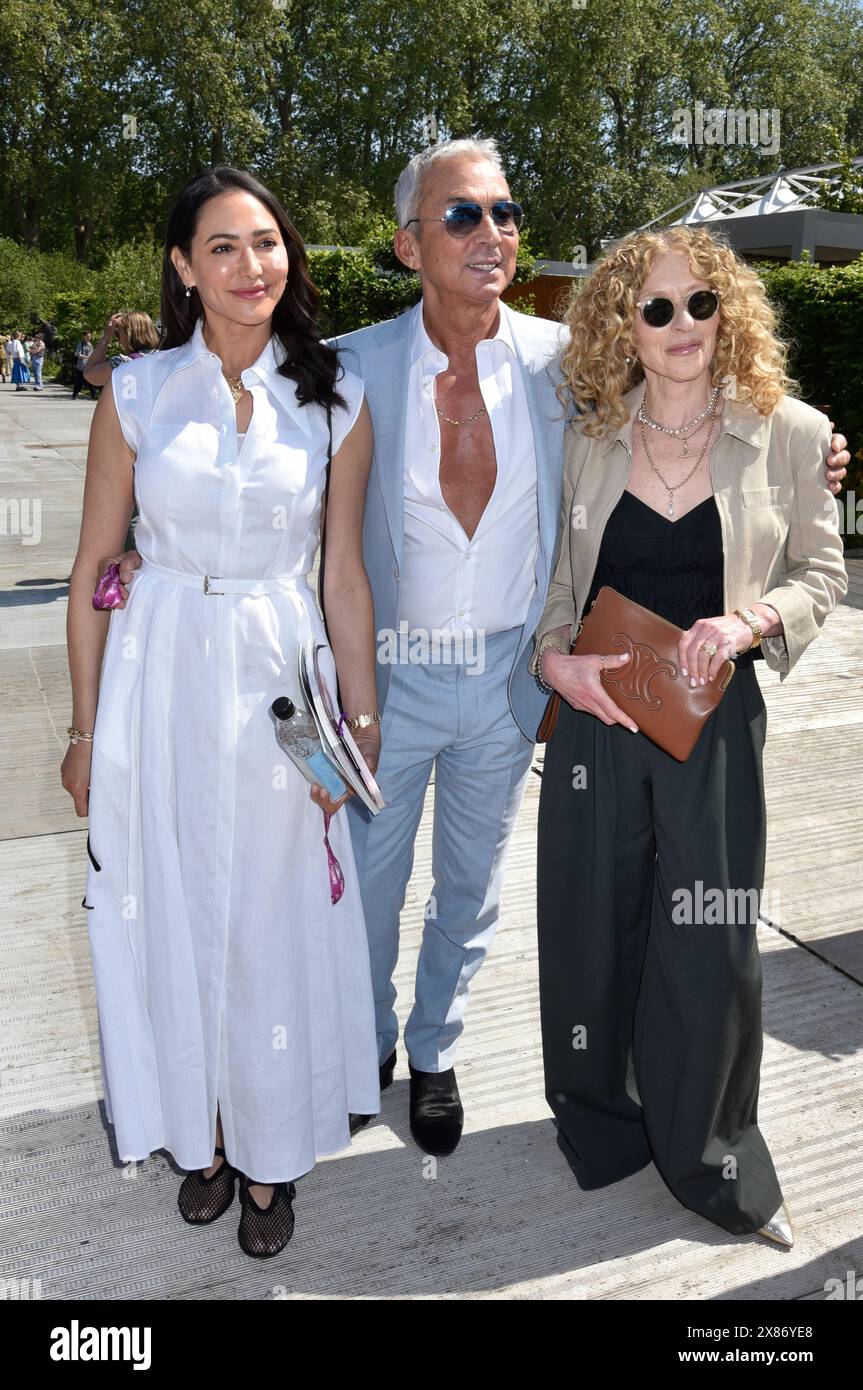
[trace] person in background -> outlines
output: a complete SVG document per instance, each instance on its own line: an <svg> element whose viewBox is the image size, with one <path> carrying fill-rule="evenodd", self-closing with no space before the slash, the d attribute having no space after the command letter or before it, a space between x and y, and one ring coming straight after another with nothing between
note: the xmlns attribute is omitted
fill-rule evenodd
<svg viewBox="0 0 863 1390"><path fill-rule="evenodd" d="M30 355L34 382L33 391L43 391L42 371L45 352L45 344L42 335L38 333L32 341Z"/></svg>
<svg viewBox="0 0 863 1390"><path fill-rule="evenodd" d="M152 320L148 314L138 311L126 313L119 313L109 316L104 329L84 369L84 377L91 386L103 387L110 378L113 371L120 365L145 355L158 347L159 338ZM115 335L120 342L121 351L109 357L106 352Z"/></svg>
<svg viewBox="0 0 863 1390"><path fill-rule="evenodd" d="M13 360L12 345L12 335L5 333L1 335L3 345L3 349L0 353L0 375L2 375L2 382L5 384L7 380L7 376L11 378L12 364Z"/></svg>
<svg viewBox="0 0 863 1390"><path fill-rule="evenodd" d="M81 390L85 383L84 371L88 361L93 352L90 330L86 330L83 334L75 349L74 381L72 395L72 400L77 399ZM95 388L92 384L88 383L91 399L97 399L97 394Z"/></svg>
<svg viewBox="0 0 863 1390"><path fill-rule="evenodd" d="M25 351L21 332L16 332L12 339L12 349L13 363L11 375L11 380L15 384L16 392L26 390L26 384L29 380L29 371L27 365Z"/></svg>

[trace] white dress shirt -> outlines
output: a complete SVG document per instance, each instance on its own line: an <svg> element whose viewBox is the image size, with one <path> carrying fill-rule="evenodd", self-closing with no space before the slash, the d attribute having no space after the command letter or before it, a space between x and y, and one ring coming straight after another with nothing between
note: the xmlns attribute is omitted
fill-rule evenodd
<svg viewBox="0 0 863 1390"><path fill-rule="evenodd" d="M535 559L539 539L536 461L528 404L505 303L500 303L499 325L495 337L477 343L476 356L480 389L491 424L497 467L494 490L471 539L443 500L439 477L441 438L434 393L434 378L448 367L448 357L433 344L425 329L421 302L414 309L404 463L405 492L403 561L401 565L399 623L426 630L480 631L488 635L523 625L536 584Z"/></svg>

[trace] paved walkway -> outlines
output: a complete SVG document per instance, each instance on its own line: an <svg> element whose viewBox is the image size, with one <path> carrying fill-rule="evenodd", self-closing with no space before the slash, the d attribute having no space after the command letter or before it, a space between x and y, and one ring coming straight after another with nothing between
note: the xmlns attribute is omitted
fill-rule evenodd
<svg viewBox="0 0 863 1390"><path fill-rule="evenodd" d="M67 579L76 548L91 404L56 386L24 395L0 386L0 498L41 500L39 544L0 535L0 663L3 691L0 986L0 1277L41 1278L44 1299L239 1299L349 1297L608 1299L823 1298L824 1280L863 1270L863 1166L860 1161L863 965L856 811L863 772L863 559L853 563L853 591L782 691L771 673L763 672L770 725L767 760L770 830L767 887L781 886L781 921L760 928L765 980L765 1040L761 1116L797 1229L797 1247L786 1253L752 1238L737 1241L679 1206L653 1168L602 1192L581 1193L556 1147L543 1096L536 986L534 840L541 762L539 751L510 855L503 919L491 957L476 980L457 1071L467 1113L465 1135L457 1153L435 1166L413 1146L407 1123L407 1070L403 1052L379 1121L360 1134L349 1151L321 1163L298 1187L296 1236L283 1254L263 1266L242 1256L235 1239L238 1208L211 1227L191 1232L174 1206L179 1178L166 1155L157 1154L130 1176L112 1158L101 1096L96 1020L84 911L85 833L57 779L71 710L64 649ZM404 1018L430 875L431 788L403 921L404 941L397 981Z"/></svg>

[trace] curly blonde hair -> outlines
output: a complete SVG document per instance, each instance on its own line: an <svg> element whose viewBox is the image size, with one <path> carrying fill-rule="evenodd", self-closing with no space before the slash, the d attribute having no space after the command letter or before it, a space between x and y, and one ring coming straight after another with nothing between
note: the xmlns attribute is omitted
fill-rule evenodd
<svg viewBox="0 0 863 1390"><path fill-rule="evenodd" d="M733 383L734 398L750 403L761 415L770 415L784 394L796 394L799 385L786 375L787 348L777 335L777 319L759 276L739 257L723 237L705 228L677 225L666 229L632 233L608 251L584 281L574 283L564 320L570 331L570 339L560 358L563 381L556 391L562 404L592 416L584 424L585 432L595 437L613 433L627 421L628 413L622 397L645 377L636 355L633 324L639 292L655 263L669 251L684 251L694 275L716 289L720 297L719 320L711 376L712 386Z"/></svg>

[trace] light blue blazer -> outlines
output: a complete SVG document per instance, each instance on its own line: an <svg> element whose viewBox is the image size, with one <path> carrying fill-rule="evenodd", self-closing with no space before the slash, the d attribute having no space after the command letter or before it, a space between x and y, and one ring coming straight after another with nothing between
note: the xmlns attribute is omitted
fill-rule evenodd
<svg viewBox="0 0 863 1390"><path fill-rule="evenodd" d="M383 629L397 630L404 529L404 453L413 313L410 309L398 317L330 340L338 349L344 366L363 379L374 431L374 452L367 494L364 525L364 560L374 599L376 633ZM508 315L515 347L522 370L533 431L538 483L539 542L535 565L536 585L508 679L508 696L513 715L525 735L533 741L547 701L526 666L534 648L532 640L541 615L553 570L561 501L564 445L564 414L554 390L561 377L555 361L567 334L562 325L516 312L501 302L501 312ZM390 674L390 664L377 662L378 708L384 709Z"/></svg>

